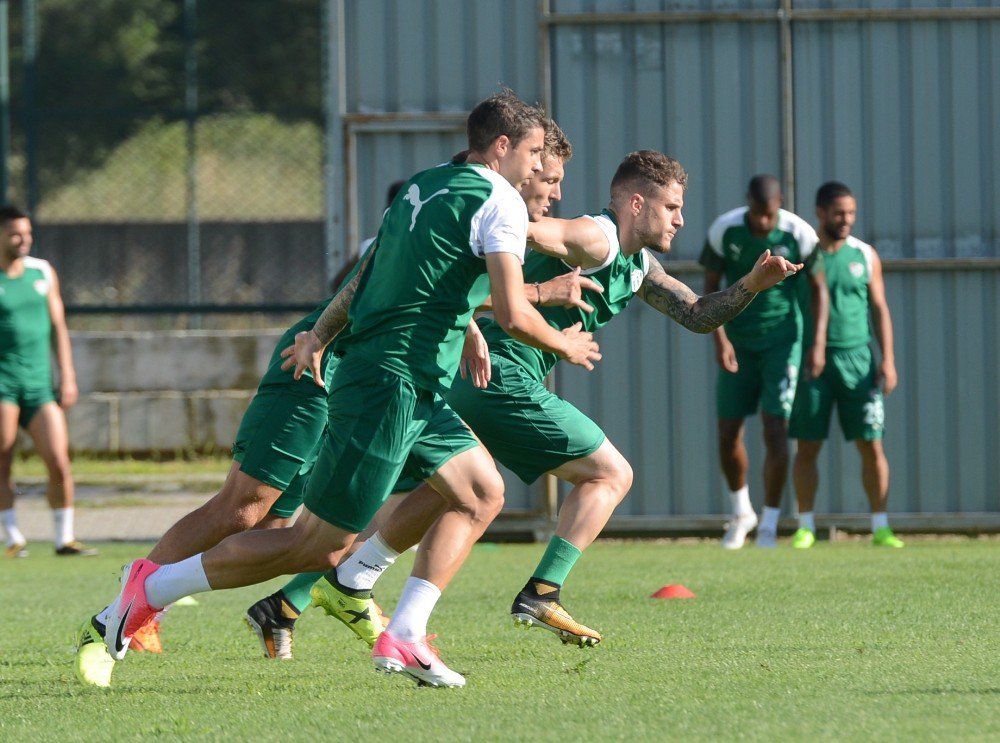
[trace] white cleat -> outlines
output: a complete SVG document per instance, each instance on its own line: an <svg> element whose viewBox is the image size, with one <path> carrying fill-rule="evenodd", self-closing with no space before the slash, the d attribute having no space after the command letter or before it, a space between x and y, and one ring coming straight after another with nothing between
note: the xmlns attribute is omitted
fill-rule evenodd
<svg viewBox="0 0 1000 743"><path fill-rule="evenodd" d="M747 535L757 526L758 520L756 514L750 513L735 516L726 524L726 531L721 541L721 546L725 549L733 550L740 549L744 546Z"/></svg>
<svg viewBox="0 0 1000 743"><path fill-rule="evenodd" d="M777 548L777 536L775 530L759 528L757 532L756 541L756 546L759 548Z"/></svg>

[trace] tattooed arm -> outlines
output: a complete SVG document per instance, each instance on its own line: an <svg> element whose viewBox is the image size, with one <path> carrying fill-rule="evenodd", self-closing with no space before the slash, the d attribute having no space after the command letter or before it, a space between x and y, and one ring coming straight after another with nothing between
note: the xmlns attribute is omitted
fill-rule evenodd
<svg viewBox="0 0 1000 743"><path fill-rule="evenodd" d="M295 344L282 350L281 355L285 360L281 368L286 371L294 368L294 378L299 380L306 369L311 371L314 382L321 387L325 387L321 367L322 355L327 346L347 324L349 307L355 295L361 276L366 269L377 246L373 246L364 256L359 269L352 278L331 300L311 330L298 333L295 338Z"/></svg>
<svg viewBox="0 0 1000 743"><path fill-rule="evenodd" d="M698 333L709 333L739 314L759 292L769 288L801 268L801 264L792 264L780 256L771 256L769 251L765 251L751 272L724 290L713 292L700 297L684 284L666 273L661 264L652 257L648 257L650 268L639 289L638 295L653 308L670 317L688 329Z"/></svg>

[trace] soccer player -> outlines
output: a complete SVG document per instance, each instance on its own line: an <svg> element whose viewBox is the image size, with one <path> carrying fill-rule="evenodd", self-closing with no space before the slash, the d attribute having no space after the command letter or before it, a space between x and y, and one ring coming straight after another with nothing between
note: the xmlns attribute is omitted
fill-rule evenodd
<svg viewBox="0 0 1000 743"><path fill-rule="evenodd" d="M48 471L47 499L53 515L55 554L62 556L94 556L98 552L76 540L74 534L74 485L69 458L67 425L64 411L76 403L78 392L69 336L56 272L48 262L30 255L33 242L32 223L27 214L12 206L0 206L0 519L6 538L5 556L9 558L27 557L27 542L18 526L14 507L15 493L11 477L12 463L18 428L25 428ZM51 362L53 347L59 368L59 391L54 392Z"/></svg>
<svg viewBox="0 0 1000 743"><path fill-rule="evenodd" d="M881 262L874 248L850 234L858 213L855 197L847 186L833 180L822 185L816 193L816 212L830 302L826 342L826 365L820 377L804 381L797 390L790 425L790 436L798 441L793 467L793 479L798 503L799 528L792 537L792 547L809 549L815 541L814 503L819 481L817 460L828 432L834 405L845 440L854 441L862 461L862 481L871 509L872 544L900 549L904 544L889 528L887 513L889 468L882 444L884 425L883 393L887 396L897 385L891 317L885 295ZM869 315L880 352L880 362L874 361L870 345L871 335Z"/></svg>
<svg viewBox="0 0 1000 743"><path fill-rule="evenodd" d="M349 322L349 327L336 341L341 357L330 385L328 431L306 487L305 510L292 527L248 532L231 536L207 552L167 566L140 559L123 569L121 593L114 603L103 636L110 652L120 660L133 633L163 606L191 593L253 584L279 575L333 568L377 510L402 472L426 479L449 505L430 529L443 547L428 556L428 574L409 582L397 606L397 614L428 597L425 587L446 585L502 502L503 483L490 457L441 398L458 369L463 336L473 311L491 290L495 315L507 332L589 369L600 356L590 334L575 328L562 333L551 328L525 299L522 268L528 213L516 189L539 168L544 134L542 113L505 91L477 105L468 119L470 162L433 168L412 177L385 216L374 248L353 281L355 291L349 313L345 302L334 299L312 329L296 339L297 377L306 365L317 374L322 353L335 334ZM377 666L437 686L463 686L465 678L449 669L424 639L393 643L375 657Z"/></svg>
<svg viewBox="0 0 1000 743"><path fill-rule="evenodd" d="M801 218L781 208L783 197L778 179L770 175L756 175L749 182L746 205L721 215L711 224L700 261L705 268L705 293L718 291L724 277L730 285L746 272L765 251L805 265L804 275L763 292L746 312L742 313L713 332L718 366L716 393L720 461L734 512L721 543L726 550L742 548L748 533L759 524L751 503L747 481L749 464L743 436L745 417L755 414L760 406L765 447L764 476L764 504L756 539L758 547L775 547L782 492L788 473L788 423L799 375L799 367L804 359L806 379L820 376L824 366L828 297L815 230ZM809 282L814 342L802 354L802 321L796 298L796 282Z"/></svg>
<svg viewBox="0 0 1000 743"><path fill-rule="evenodd" d="M514 601L510 612L517 622L547 629L566 642L582 646L598 644L601 633L575 621L561 603L560 589L582 552L596 538L632 484L632 468L596 423L545 387L544 380L559 358L509 337L496 322L485 322L481 328L490 346L492 375L485 390L457 378L445 398L496 458L529 484L547 471L574 485L559 513L558 527L533 574ZM750 272L724 291L700 297L668 274L644 247L665 254L683 223L682 210L687 174L676 160L654 151L633 152L624 159L611 182L611 203L602 213L569 220L543 218L550 201L559 199L558 187L572 149L562 136L562 146L547 149L555 155L543 159L543 169L522 192L536 221L529 228L529 244L536 250L527 255L524 268L526 282L545 281L571 265L582 267L585 275L603 288L603 292L584 291L584 299L595 308L592 314L564 308L544 308L540 312L553 327L566 328L581 324L591 332L611 321L636 294L659 311L693 331L707 333L742 310L756 295L800 268L779 256L761 255ZM367 590L407 545L415 524L426 522L427 498L418 491L405 498L383 528L336 570L340 580L354 589ZM395 633L396 612L384 634Z"/></svg>

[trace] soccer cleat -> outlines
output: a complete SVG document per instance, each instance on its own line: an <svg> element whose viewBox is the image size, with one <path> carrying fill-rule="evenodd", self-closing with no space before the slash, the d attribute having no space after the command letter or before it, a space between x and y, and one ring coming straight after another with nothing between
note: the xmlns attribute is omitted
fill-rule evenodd
<svg viewBox="0 0 1000 743"><path fill-rule="evenodd" d="M247 625L258 638L266 658L288 660L292 659L292 640L296 618L285 616L282 610L282 599L277 595L272 595L258 601L247 610L244 618Z"/></svg>
<svg viewBox="0 0 1000 743"><path fill-rule="evenodd" d="M799 528L793 535L791 539L791 547L799 549L807 549L812 547L816 541L815 534L810 530L806 528Z"/></svg>
<svg viewBox="0 0 1000 743"><path fill-rule="evenodd" d="M773 548L777 547L777 537L776 530L771 529L757 528L756 545L759 548Z"/></svg>
<svg viewBox="0 0 1000 743"><path fill-rule="evenodd" d="M462 675L448 668L440 658L437 648L430 644L437 635L431 635L417 642L408 643L397 639L388 632L382 632L375 643L372 654L376 670L387 673L404 673L416 681L420 686L443 687L462 687L467 682Z"/></svg>
<svg viewBox="0 0 1000 743"><path fill-rule="evenodd" d="M369 647L373 647L377 639L384 629L379 611L371 597L363 598L347 595L330 583L326 577L322 577L314 585L311 590L312 605L322 608L326 614L334 617L343 623L359 638L366 642Z"/></svg>
<svg viewBox="0 0 1000 743"><path fill-rule="evenodd" d="M758 520L756 514L752 513L736 515L726 524L726 531L721 541L721 546L725 549L734 550L742 548L745 543L747 535L757 526Z"/></svg>
<svg viewBox="0 0 1000 743"><path fill-rule="evenodd" d="M9 559L22 558L28 557L29 553L26 544L22 543L16 543L6 547L5 553L5 557Z"/></svg>
<svg viewBox="0 0 1000 743"><path fill-rule="evenodd" d="M99 554L97 549L88 546L78 541L74 540L63 545L55 549L55 554L59 556L95 556Z"/></svg>
<svg viewBox="0 0 1000 743"><path fill-rule="evenodd" d="M564 644L574 644L580 647L594 646L602 640L600 633L575 621L566 609L556 600L534 597L522 590L512 603L511 612L515 624L529 628L535 625L558 635Z"/></svg>
<svg viewBox="0 0 1000 743"><path fill-rule="evenodd" d="M160 635L160 621L154 617L152 620L140 627L132 637L129 647L133 652L147 652L158 654L163 652L162 641Z"/></svg>
<svg viewBox="0 0 1000 743"><path fill-rule="evenodd" d="M877 546L895 548L902 548L905 546L903 541L898 538L893 532L890 527L881 527L874 532L872 538L872 545Z"/></svg>
<svg viewBox="0 0 1000 743"><path fill-rule="evenodd" d="M138 559L123 568L121 581L122 587L120 594L111 605L105 632L105 643L112 657L116 660L123 659L127 651L131 638L142 626L151 620L162 607L152 607L147 600L145 590L145 580L159 569L160 565L145 559Z"/></svg>
<svg viewBox="0 0 1000 743"><path fill-rule="evenodd" d="M76 639L76 650L74 663L76 676L83 685L105 688L110 687L112 673L115 661L108 651L103 636L105 628L98 622L96 616L87 619L79 628Z"/></svg>

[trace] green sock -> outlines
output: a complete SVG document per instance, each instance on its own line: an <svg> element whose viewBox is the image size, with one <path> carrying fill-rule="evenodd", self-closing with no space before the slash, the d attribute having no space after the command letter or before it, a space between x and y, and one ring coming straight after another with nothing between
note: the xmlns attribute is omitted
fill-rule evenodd
<svg viewBox="0 0 1000 743"><path fill-rule="evenodd" d="M311 602L310 591L311 587L319 578L323 576L323 572L315 572L311 573L304 573L297 575L293 578L281 589L286 601L301 613L309 606Z"/></svg>
<svg viewBox="0 0 1000 743"><path fill-rule="evenodd" d="M559 586L563 584L576 562L582 554L581 550L569 542L557 536L553 536L532 576Z"/></svg>

